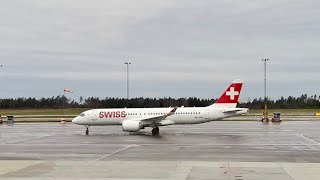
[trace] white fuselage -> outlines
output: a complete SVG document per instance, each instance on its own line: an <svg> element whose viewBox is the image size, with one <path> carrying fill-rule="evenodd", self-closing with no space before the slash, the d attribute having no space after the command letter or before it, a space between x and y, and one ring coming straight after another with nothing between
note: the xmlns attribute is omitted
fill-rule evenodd
<svg viewBox="0 0 320 180"><path fill-rule="evenodd" d="M76 124L90 126L113 125L121 125L123 121L128 120L139 121L142 119L146 119L164 115L171 111L174 108L170 107L171 108L133 108L111 109L95 109L86 111L80 115L75 118L72 122ZM198 124L230 117L247 113L248 112L248 108L223 108L201 107L181 107L176 110L174 114L166 118L162 125L183 124ZM229 109L235 110L237 111L225 112Z"/></svg>
<svg viewBox="0 0 320 180"><path fill-rule="evenodd" d="M124 132L137 132L141 129L148 127L152 128L152 135L159 134L159 126L165 126L177 124L198 124L230 117L248 113L248 108L236 108L243 83L241 80L234 80L215 103L206 107L186 107L150 108L133 108L111 109L96 109L85 111L71 121L79 125L83 125L87 127L86 134L87 136L89 133L89 126L117 125L121 125Z"/></svg>

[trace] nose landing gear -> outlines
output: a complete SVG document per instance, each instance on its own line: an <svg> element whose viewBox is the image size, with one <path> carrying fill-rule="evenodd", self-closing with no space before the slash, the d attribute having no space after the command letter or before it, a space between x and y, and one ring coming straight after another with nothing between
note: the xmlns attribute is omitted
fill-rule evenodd
<svg viewBox="0 0 320 180"><path fill-rule="evenodd" d="M159 127L156 127L152 129L152 134L155 135L159 134Z"/></svg>
<svg viewBox="0 0 320 180"><path fill-rule="evenodd" d="M86 135L89 135L89 127L86 127Z"/></svg>

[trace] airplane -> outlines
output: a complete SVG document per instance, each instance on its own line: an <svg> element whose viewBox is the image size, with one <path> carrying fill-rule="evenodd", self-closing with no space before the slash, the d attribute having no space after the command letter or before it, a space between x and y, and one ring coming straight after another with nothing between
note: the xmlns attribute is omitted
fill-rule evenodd
<svg viewBox="0 0 320 180"><path fill-rule="evenodd" d="M153 135L159 134L159 126L166 126L178 124L198 124L235 116L248 113L249 109L247 108L236 108L238 102L243 83L241 80L234 80L215 103L206 107L190 107L146 108L137 108L105 109L94 109L83 112L72 120L72 123L85 126L86 128L86 135L89 135L89 126L121 125L124 132L137 132L146 127L151 127Z"/></svg>

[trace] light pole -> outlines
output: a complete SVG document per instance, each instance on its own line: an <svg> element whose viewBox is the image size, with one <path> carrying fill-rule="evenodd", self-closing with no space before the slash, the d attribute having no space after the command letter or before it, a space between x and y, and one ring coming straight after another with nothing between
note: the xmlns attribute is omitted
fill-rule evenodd
<svg viewBox="0 0 320 180"><path fill-rule="evenodd" d="M0 99L0 108L1 110L2 103L2 99ZM0 67L1 68L4 66L1 64ZM1 119L1 112L0 114L0 121Z"/></svg>
<svg viewBox="0 0 320 180"><path fill-rule="evenodd" d="M264 111L263 115L265 119L266 118L268 122L268 117L267 102L267 71L266 73L267 69L267 61L269 61L269 59L262 59L262 60L264 63Z"/></svg>
<svg viewBox="0 0 320 180"><path fill-rule="evenodd" d="M0 99L0 108L1 110L2 103L2 99ZM1 64L0 67L1 68L4 66ZM0 120L1 118L1 112L0 114Z"/></svg>
<svg viewBox="0 0 320 180"><path fill-rule="evenodd" d="M264 99L266 104L267 96L267 76L266 78L267 74L266 75L267 67L267 61L269 61L269 59L262 59L262 60L264 63Z"/></svg>
<svg viewBox="0 0 320 180"><path fill-rule="evenodd" d="M62 101L62 107L63 117L61 119L61 123L64 124L65 122L64 115L65 117L65 101L68 102L68 97L67 99L66 93L75 93L73 91L67 88L66 89L65 87L63 96Z"/></svg>
<svg viewBox="0 0 320 180"><path fill-rule="evenodd" d="M132 63L128 62L123 63L126 64L127 68L127 100L129 100L129 65L132 65L130 64Z"/></svg>
<svg viewBox="0 0 320 180"><path fill-rule="evenodd" d="M2 100L2 99L0 99L0 108L1 110ZM1 111L0 114L0 120L2 121L1 115ZM2 68L2 64L1 63L0 68Z"/></svg>

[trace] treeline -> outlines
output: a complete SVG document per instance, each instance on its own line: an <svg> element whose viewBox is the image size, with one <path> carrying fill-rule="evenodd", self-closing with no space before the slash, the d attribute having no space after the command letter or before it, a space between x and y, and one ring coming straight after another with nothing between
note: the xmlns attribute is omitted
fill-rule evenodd
<svg viewBox="0 0 320 180"><path fill-rule="evenodd" d="M115 98L109 97L102 99L95 97L90 97L85 99L82 97L77 101L68 98L64 96L57 96L49 98L42 98L38 99L34 98L18 98L0 99L0 109L15 109L50 108L56 109L65 108L122 108L126 107L131 108L145 108L177 106L194 107L202 107L210 105L214 103L217 99L201 99L193 97L189 98L181 98L177 99L173 98L133 98L128 100L124 98ZM273 109L295 109L320 108L320 96L318 97L317 95L309 96L306 94L304 94L299 97L294 97L290 96L286 98L282 97L277 100L267 100L268 108ZM239 103L238 107L246 107L252 109L262 109L264 106L264 102L262 98L250 100L245 103Z"/></svg>
<svg viewBox="0 0 320 180"><path fill-rule="evenodd" d="M296 97L290 96L286 98L282 97L280 99L276 100L268 100L267 102L268 108L273 109L313 109L320 108L320 96L315 95L311 96L306 95L308 94L304 94L299 97ZM240 106L243 107L248 107L251 109L261 109L264 107L264 103L263 99L259 98L261 99L255 99L246 103L241 103Z"/></svg>

